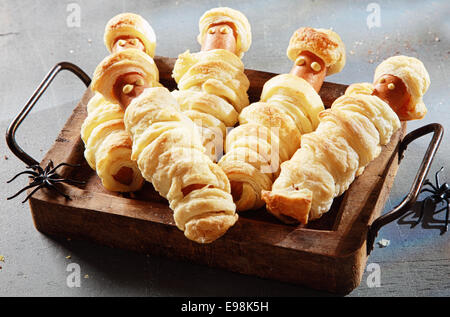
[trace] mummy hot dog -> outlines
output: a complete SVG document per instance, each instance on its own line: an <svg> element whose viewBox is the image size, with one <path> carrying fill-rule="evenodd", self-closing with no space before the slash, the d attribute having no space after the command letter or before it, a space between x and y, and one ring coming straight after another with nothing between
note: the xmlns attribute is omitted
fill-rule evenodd
<svg viewBox="0 0 450 317"><path fill-rule="evenodd" d="M136 191L142 187L144 180L136 164L131 158L131 148L132 144L123 124L124 111L119 105L105 100L102 95L97 93L89 102L87 106L88 115L81 128L81 137L85 144L85 157L90 166L96 171L106 189L113 191L126 192ZM156 42L154 31L145 19L138 15L130 13L123 13L112 18L107 24L105 29L104 40L107 49L112 53L118 52L128 48L134 48L147 53L150 57L154 56Z"/></svg>
<svg viewBox="0 0 450 317"><path fill-rule="evenodd" d="M425 104L423 102L422 97L426 92L430 84L430 78L422 62L414 58L403 56L396 56L388 59L377 67L375 73L373 94L379 97L388 103L393 109L402 121L420 119L424 117L427 111Z"/></svg>
<svg viewBox="0 0 450 317"><path fill-rule="evenodd" d="M156 46L156 37L154 31L147 21L137 14L127 13L123 13L114 17L107 23L104 36L104 42L108 50L112 53L120 51L129 48L135 48L143 51L153 58Z"/></svg>
<svg viewBox="0 0 450 317"><path fill-rule="evenodd" d="M345 65L346 60L345 47L338 34L328 29L316 29L308 27L303 27L296 30L290 40L287 52L288 57L295 62L290 73L302 78L312 85L318 93L323 83L325 77L337 73L341 71Z"/></svg>
<svg viewBox="0 0 450 317"><path fill-rule="evenodd" d="M226 128L234 126L237 122L240 111L249 104L247 93L250 84L244 72L244 66L240 58L249 49L251 42L251 32L250 25L247 19L241 12L228 8L215 8L204 13L200 20L199 25L200 32L198 40L202 47L201 52L195 53L185 52L178 57L173 70L173 77L178 85L178 90L172 93L179 103L183 112L199 126L205 148L212 159L216 160L222 149L222 145L226 134Z"/></svg>
<svg viewBox="0 0 450 317"><path fill-rule="evenodd" d="M252 39L251 34L251 27L246 17L240 12L231 8L222 7L218 8L212 9L204 13L199 22L199 29L200 33L197 38L198 42L202 45L202 51L208 51L214 49L224 49L236 54L240 58L242 58L244 54L250 47Z"/></svg>
<svg viewBox="0 0 450 317"><path fill-rule="evenodd" d="M227 175L231 182L232 192L238 211L261 208L264 204L260 192L272 189L272 184L279 172L279 164L289 159L300 146L300 139L303 134L314 131L319 122L318 115L324 108L321 98L317 93L322 85L325 75L340 71L345 63L345 50L344 45L337 34L329 30L306 28L299 28L292 37L287 51L288 57L295 62L290 74L279 75L269 80L264 86L260 102L252 104L243 110L239 117L240 126L231 131L227 137L226 144L226 155L220 160L219 164Z"/></svg>
<svg viewBox="0 0 450 317"><path fill-rule="evenodd" d="M331 108L320 113L320 123L316 131L302 137L301 147L290 160L282 164L280 175L273 185L272 190L263 192L263 197L269 211L278 216L288 217L304 224L320 217L329 210L334 198L340 195L348 188L355 178L381 151L381 146L388 143L392 135L400 126L400 121L421 118L426 112L422 99L430 84L430 78L422 62L412 57L394 56L381 63L375 71L374 84L353 84L347 89L346 93L335 101Z"/></svg>
<svg viewBox="0 0 450 317"><path fill-rule="evenodd" d="M163 197L167 198L174 213L174 220L179 229L183 231L187 238L200 243L209 243L223 235L238 219L230 192L229 181L221 169L206 155L199 136L192 121L181 112L178 103L166 88L155 86L158 80L158 72L153 60L147 55L136 49L127 49L108 56L96 69L92 85L93 89L103 94L107 100L120 104L125 111L124 121L126 130L131 137L132 143L132 159L136 160L143 177L152 184Z"/></svg>

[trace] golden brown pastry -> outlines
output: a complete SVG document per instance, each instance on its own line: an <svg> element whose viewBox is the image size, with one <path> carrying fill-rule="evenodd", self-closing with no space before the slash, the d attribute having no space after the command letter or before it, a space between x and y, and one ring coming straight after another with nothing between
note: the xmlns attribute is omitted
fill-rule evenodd
<svg viewBox="0 0 450 317"><path fill-rule="evenodd" d="M287 51L287 55L291 60L297 64L299 63L298 57L305 51L313 53L319 57L325 63L327 76L340 72L345 65L346 61L345 46L337 33L329 29L318 29L307 27L302 27L295 31L291 39Z"/></svg>
<svg viewBox="0 0 450 317"><path fill-rule="evenodd" d="M350 85L346 93L335 101L331 108L320 113L320 122L317 130L301 137L301 147L290 160L282 164L280 175L273 185L272 190L263 192L263 198L270 212L284 220L293 219L304 224L320 217L329 210L334 198L342 194L369 163L379 155L383 146L389 142L392 135L400 126L400 119L394 110L402 110L402 105L397 103L403 99L401 95L408 95L410 91L417 94L417 99L407 107L414 109L427 89L429 82L428 73L421 62L410 57L396 56L381 63L376 70L375 85L366 83ZM408 78L412 81L404 81L395 77L405 72L400 69L393 67L407 65L412 68L407 71L415 76ZM384 77L394 75L397 86ZM402 91L402 85L406 86Z"/></svg>
<svg viewBox="0 0 450 317"><path fill-rule="evenodd" d="M142 47L144 52L153 58L155 53L156 43L156 37L153 29L147 21L142 16L132 13L122 13L112 18L107 24L105 28L104 38L104 42L110 53L117 52L120 47L124 48L137 48Z"/></svg>
<svg viewBox="0 0 450 317"><path fill-rule="evenodd" d="M238 211L261 208L264 204L261 195L262 190L270 190L274 181L280 172L279 167L282 162L289 160L300 146L301 135L314 131L319 123L319 114L324 108L322 101L316 90L320 89L327 70L340 71L345 61L345 50L339 36L332 31L308 28L301 28L295 32L291 39L288 50L288 56L296 62L290 74L279 75L269 80L264 86L260 101L249 106L242 111L239 117L240 126L232 130L228 135L226 141L226 155L220 160L219 164L230 179L232 192ZM323 43L329 43L326 48Z"/></svg>
<svg viewBox="0 0 450 317"><path fill-rule="evenodd" d="M101 180L104 187L109 191L127 192L139 190L142 187L144 180L135 162L131 160L131 141L125 129L123 121L124 112L119 105L106 101L101 94L96 93L91 99L87 105L88 115L81 128L81 137L85 144L85 150L84 155L91 168L95 170Z"/></svg>
<svg viewBox="0 0 450 317"><path fill-rule="evenodd" d="M144 178L151 183L160 194L168 200L171 208L174 212L174 220L179 229L183 231L186 237L199 243L210 243L224 234L238 219L230 192L229 181L223 172L206 154L200 138L192 121L180 111L179 104L167 89L162 87L152 87L157 78L157 74L153 72L153 61L139 50L128 49L109 56L97 67L94 76L92 86L112 102L120 104L125 110L125 127L132 140L132 159L136 160Z"/></svg>
<svg viewBox="0 0 450 317"><path fill-rule="evenodd" d="M112 191L129 192L138 190L142 187L144 180L136 164L131 158L131 149L132 143L125 129L123 121L124 112L119 104L106 101L101 94L97 93L89 102L87 108L88 115L81 129L81 135L85 145L85 157L90 166L96 171L105 188ZM141 16L130 13L124 13L113 17L107 24L104 37L106 46L110 52L122 51L128 48L133 48L147 52L149 60L153 57L155 46L155 35L150 25ZM107 80L114 80L114 76L110 74L103 82L97 82L98 85L108 85ZM155 77L158 81L158 73L155 65L149 70Z"/></svg>
<svg viewBox="0 0 450 317"><path fill-rule="evenodd" d="M409 120L422 119L425 115L427 111L422 99L430 84L430 80L429 75L426 70L421 61L413 57L401 56L395 56L387 59L377 67L374 76L374 82L376 83L381 80L391 81L392 77L396 77L403 82L407 90L406 96L410 96L404 102L400 102L400 106L395 110L401 120ZM393 90L387 89L390 91L395 93L398 88ZM387 82L386 87L390 84Z"/></svg>
<svg viewBox="0 0 450 317"><path fill-rule="evenodd" d="M232 190L238 211L261 208L264 204L261 198L261 191L270 189L272 184L279 172L279 164L289 159L300 146L300 138L302 134L312 132L318 124L318 113L324 109L322 100L310 84L303 79L290 74L285 74L274 77L265 84L261 97L261 102L255 103L244 109L239 117L240 125L229 133L226 140L225 154L220 161L219 164L228 176L232 185Z"/></svg>
<svg viewBox="0 0 450 317"><path fill-rule="evenodd" d="M199 42L202 46L202 51L197 53L185 52L178 57L173 70L173 77L178 85L178 90L172 93L180 105L183 112L199 126L205 148L212 159L216 161L222 150L227 127L236 125L240 111L249 104L247 92L250 84L248 79L244 73L244 66L240 58L249 48L251 43L251 32L249 23L245 16L238 11L228 8L218 8L207 11L202 17L199 23L200 33L198 37Z"/></svg>
<svg viewBox="0 0 450 317"><path fill-rule="evenodd" d="M206 11L199 20L199 29L200 33L197 38L199 44L203 46L205 45L206 38L208 33L211 33L211 26L220 26L219 32L223 33L220 27L227 26L231 27L236 41L234 53L240 58L242 58L245 52L249 50L252 40L251 27L245 15L238 11L227 7L219 7Z"/></svg>
<svg viewBox="0 0 450 317"><path fill-rule="evenodd" d="M119 77L123 75L123 68L127 69L129 73L135 73L144 77L149 85L154 86L159 85L159 72L153 58L139 50L135 49L127 49L111 55L110 58L104 59L95 70L94 77L98 79L92 82L92 90L97 91L102 93L106 100L120 104L120 100L117 97L114 86L119 79Z"/></svg>

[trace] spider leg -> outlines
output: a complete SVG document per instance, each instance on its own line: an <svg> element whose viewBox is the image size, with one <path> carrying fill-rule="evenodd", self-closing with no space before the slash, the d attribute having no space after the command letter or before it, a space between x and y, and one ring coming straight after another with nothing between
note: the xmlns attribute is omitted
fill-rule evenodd
<svg viewBox="0 0 450 317"><path fill-rule="evenodd" d="M8 181L7 182L7 183L11 183L13 181L19 176L25 174L29 174L33 176L37 176L40 175L36 172L32 171L25 171L23 172L22 172L16 175L11 179Z"/></svg>
<svg viewBox="0 0 450 317"><path fill-rule="evenodd" d="M12 196L7 198L7 200L10 200L16 197L22 193L23 192L29 189L38 185L40 185L40 182L37 182L35 181L33 182L29 185L25 187L18 192L16 194Z"/></svg>
<svg viewBox="0 0 450 317"><path fill-rule="evenodd" d="M44 172L44 171L40 165L36 164L36 165L27 166L28 170L29 169L37 170L39 174L43 174Z"/></svg>
<svg viewBox="0 0 450 317"><path fill-rule="evenodd" d="M423 184L423 187L427 185L431 186L433 189L433 190L437 191L439 189L433 185L429 180L430 179L426 179Z"/></svg>
<svg viewBox="0 0 450 317"><path fill-rule="evenodd" d="M44 186L45 185L41 184L35 188L35 189L25 198L26 199L21 202L24 203L30 198L40 189L44 187Z"/></svg>
<svg viewBox="0 0 450 317"><path fill-rule="evenodd" d="M50 159L49 162L44 169L44 174L47 175L48 175L53 168L53 163Z"/></svg>
<svg viewBox="0 0 450 317"><path fill-rule="evenodd" d="M441 169L436 172L435 177L436 185L439 189L440 187L439 174L444 168L445 167L441 167Z"/></svg>
<svg viewBox="0 0 450 317"><path fill-rule="evenodd" d="M50 173L47 178L51 180L56 179L62 179L62 176L61 176L55 172L54 173Z"/></svg>
<svg viewBox="0 0 450 317"><path fill-rule="evenodd" d="M55 182L59 182L66 181L71 182L75 184L86 184L86 182L84 181L78 181L70 179L63 178L59 175L57 173L53 173L48 176L49 181L54 183Z"/></svg>
<svg viewBox="0 0 450 317"><path fill-rule="evenodd" d="M51 182L56 183L61 183L74 184L78 184L83 185L87 183L84 181L78 181L70 179L51 179Z"/></svg>
<svg viewBox="0 0 450 317"><path fill-rule="evenodd" d="M73 167L74 168L82 166L78 164L76 165L74 165L66 163L61 163L59 164L51 170L50 171L49 173L53 173L59 168L63 166Z"/></svg>
<svg viewBox="0 0 450 317"><path fill-rule="evenodd" d="M56 191L59 194L69 200L73 200L68 195L64 193L59 189L58 189L56 185L51 183L47 180L46 179L45 183L47 187L52 189Z"/></svg>
<svg viewBox="0 0 450 317"><path fill-rule="evenodd" d="M449 199L447 199L449 198L445 199L446 203L446 218L445 223L444 232L447 232L448 230L449 214L450 207L449 203Z"/></svg>
<svg viewBox="0 0 450 317"><path fill-rule="evenodd" d="M426 189L422 189L420 192L420 193L427 192L434 194L434 191L433 191L429 189L425 188Z"/></svg>

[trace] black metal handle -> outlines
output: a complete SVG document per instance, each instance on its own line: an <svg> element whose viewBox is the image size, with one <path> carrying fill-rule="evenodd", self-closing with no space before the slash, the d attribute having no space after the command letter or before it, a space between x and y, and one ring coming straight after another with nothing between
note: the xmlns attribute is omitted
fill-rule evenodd
<svg viewBox="0 0 450 317"><path fill-rule="evenodd" d="M406 212L410 210L417 200L421 188L429 171L433 159L442 139L444 129L439 123L434 123L422 127L415 130L406 135L400 144L399 149L399 161L403 158L404 151L411 142L423 136L433 132L433 136L421 164L410 191L400 204L390 211L376 219L369 227L367 235L367 255L369 255L373 249L375 240L381 227L403 216Z"/></svg>
<svg viewBox="0 0 450 317"><path fill-rule="evenodd" d="M43 80L17 116L14 119L6 131L6 141L8 146L15 156L16 156L22 161L29 166L38 165L39 162L26 153L16 142L15 136L17 129L46 90L59 72L63 70L68 70L77 76L87 87L90 85L91 81L90 77L82 70L77 66L68 62L61 62L53 67Z"/></svg>

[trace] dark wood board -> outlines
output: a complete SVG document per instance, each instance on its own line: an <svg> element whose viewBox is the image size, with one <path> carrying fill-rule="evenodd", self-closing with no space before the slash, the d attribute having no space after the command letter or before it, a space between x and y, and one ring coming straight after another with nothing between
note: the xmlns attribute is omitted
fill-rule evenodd
<svg viewBox="0 0 450 317"><path fill-rule="evenodd" d="M283 224L264 210L242 213L237 223L222 237L209 245L201 245L188 240L175 225L167 201L159 196L150 184L146 184L143 189L134 194L124 194L109 192L103 188L95 172L90 169L83 156L84 146L80 136L80 128L86 116L86 105L93 93L87 90L51 148L46 154L42 162L43 166L51 159L56 164L63 162L82 165L79 169L61 168L62 176L87 181L85 186L62 185L72 200L67 200L45 189L38 192L30 199L31 211L36 228L42 233L63 238L84 239L108 246L127 249L142 253L166 256L174 259L194 262L242 273L306 286L316 289L345 294L357 287L360 283L367 259L366 250L366 237L369 224L380 215L390 191L398 168L398 144L405 134L406 124L396 133L377 159L373 161L342 196L336 199L330 211L320 219L305 226L295 226ZM263 84L276 74L246 69L251 85L249 92L250 101L258 101ZM175 58L155 57L162 83L170 89L175 88L175 83L171 77L171 72ZM325 82L320 93L326 106L330 106L335 99L344 93L347 86Z"/></svg>

